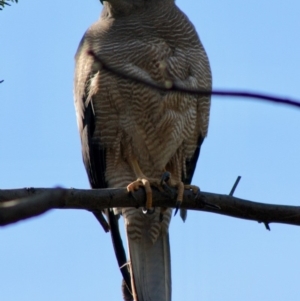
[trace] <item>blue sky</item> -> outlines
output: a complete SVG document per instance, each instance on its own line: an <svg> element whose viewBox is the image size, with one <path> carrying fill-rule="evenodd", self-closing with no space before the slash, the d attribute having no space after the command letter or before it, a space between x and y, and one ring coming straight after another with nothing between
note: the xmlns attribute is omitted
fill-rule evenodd
<svg viewBox="0 0 300 301"><path fill-rule="evenodd" d="M66 187L89 188L82 161L72 96L74 56L78 44L85 30L100 15L101 5L97 0L83 1L57 1L20 0L19 4L15 4L0 11L0 78L6 81L0 85L0 188L49 187L60 185ZM271 224L271 232L266 231L262 224L208 213L189 212L185 225L178 217L173 219L170 228L174 301L185 300L225 301L234 300L295 301L300 299L299 277L300 261L299 227ZM104 233L90 213L76 210L53 210L47 214L0 229L0 282L1 300L8 301L25 300L121 300L121 278L114 256L109 235ZM243 177L234 195L248 200L298 206L300 190L299 180L300 160L300 111L294 108L251 100L213 97L209 134L203 146L193 183L199 185L203 191L228 194L238 174ZM300 99L299 81L300 75L300 2L295 0L239 1L203 1L181 0L176 3L190 18L195 25L210 58L214 88L242 89L263 92Z"/></svg>

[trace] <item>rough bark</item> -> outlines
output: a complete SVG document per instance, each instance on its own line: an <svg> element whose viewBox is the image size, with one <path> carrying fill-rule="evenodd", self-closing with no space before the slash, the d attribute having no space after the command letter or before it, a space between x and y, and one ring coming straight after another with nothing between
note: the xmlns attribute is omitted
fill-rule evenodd
<svg viewBox="0 0 300 301"><path fill-rule="evenodd" d="M25 188L21 189L0 190L0 225L5 225L41 214L51 209L84 209L89 211L102 210L106 208L121 207L143 207L145 203L145 194L143 189L140 189L133 194L129 194L125 188L93 190L53 188ZM268 230L270 223L281 223L295 225L300 225L300 206L289 206L254 202L238 198L232 196L205 192L199 192L196 196L192 191L186 190L184 194L184 198L181 207L186 209L210 212L238 218L252 220L264 223ZM157 207L176 207L176 191L170 190L169 189L165 192L160 192L153 188L153 204Z"/></svg>

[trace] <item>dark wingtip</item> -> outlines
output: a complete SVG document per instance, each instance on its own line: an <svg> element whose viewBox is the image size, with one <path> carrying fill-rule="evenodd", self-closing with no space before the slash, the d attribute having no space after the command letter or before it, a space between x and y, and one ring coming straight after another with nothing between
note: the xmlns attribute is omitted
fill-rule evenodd
<svg viewBox="0 0 300 301"><path fill-rule="evenodd" d="M185 222L187 218L187 209L182 209L184 208L180 209L180 216L183 222Z"/></svg>

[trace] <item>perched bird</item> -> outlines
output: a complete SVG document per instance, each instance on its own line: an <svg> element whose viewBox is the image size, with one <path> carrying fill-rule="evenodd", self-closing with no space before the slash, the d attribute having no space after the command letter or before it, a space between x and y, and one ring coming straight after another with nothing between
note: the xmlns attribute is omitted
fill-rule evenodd
<svg viewBox="0 0 300 301"><path fill-rule="evenodd" d="M171 208L152 208L152 196L151 185L159 186L162 176L168 171L171 177L167 181L168 185L178 188L178 203L182 200L184 186L191 183L201 145L207 133L209 121L210 97L173 91L161 91L111 72L101 64L101 60L126 73L159 84L169 86L175 85L184 87L211 90L211 73L208 58L194 27L187 17L175 4L174 0L106 0L100 18L87 30L80 43L76 56L74 97L78 126L81 138L83 159L92 188L122 187L127 186L129 193L143 186L147 194L146 211L141 208L120 208L114 213L111 209L107 212L115 249L125 282L125 288L132 294L134 301L171 301L171 271L169 237L168 230L172 212ZM123 214L128 242L129 262L126 258L115 217L117 213ZM101 212L94 213L103 226L108 228ZM125 299L129 300L131 296L125 294Z"/></svg>

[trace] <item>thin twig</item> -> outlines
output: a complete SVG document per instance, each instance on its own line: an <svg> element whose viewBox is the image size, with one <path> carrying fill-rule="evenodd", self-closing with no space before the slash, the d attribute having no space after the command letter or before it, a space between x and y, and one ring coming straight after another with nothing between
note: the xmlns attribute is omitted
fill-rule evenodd
<svg viewBox="0 0 300 301"><path fill-rule="evenodd" d="M230 196L234 196L233 195L238 185L241 178L241 176L238 176L229 194Z"/></svg>

